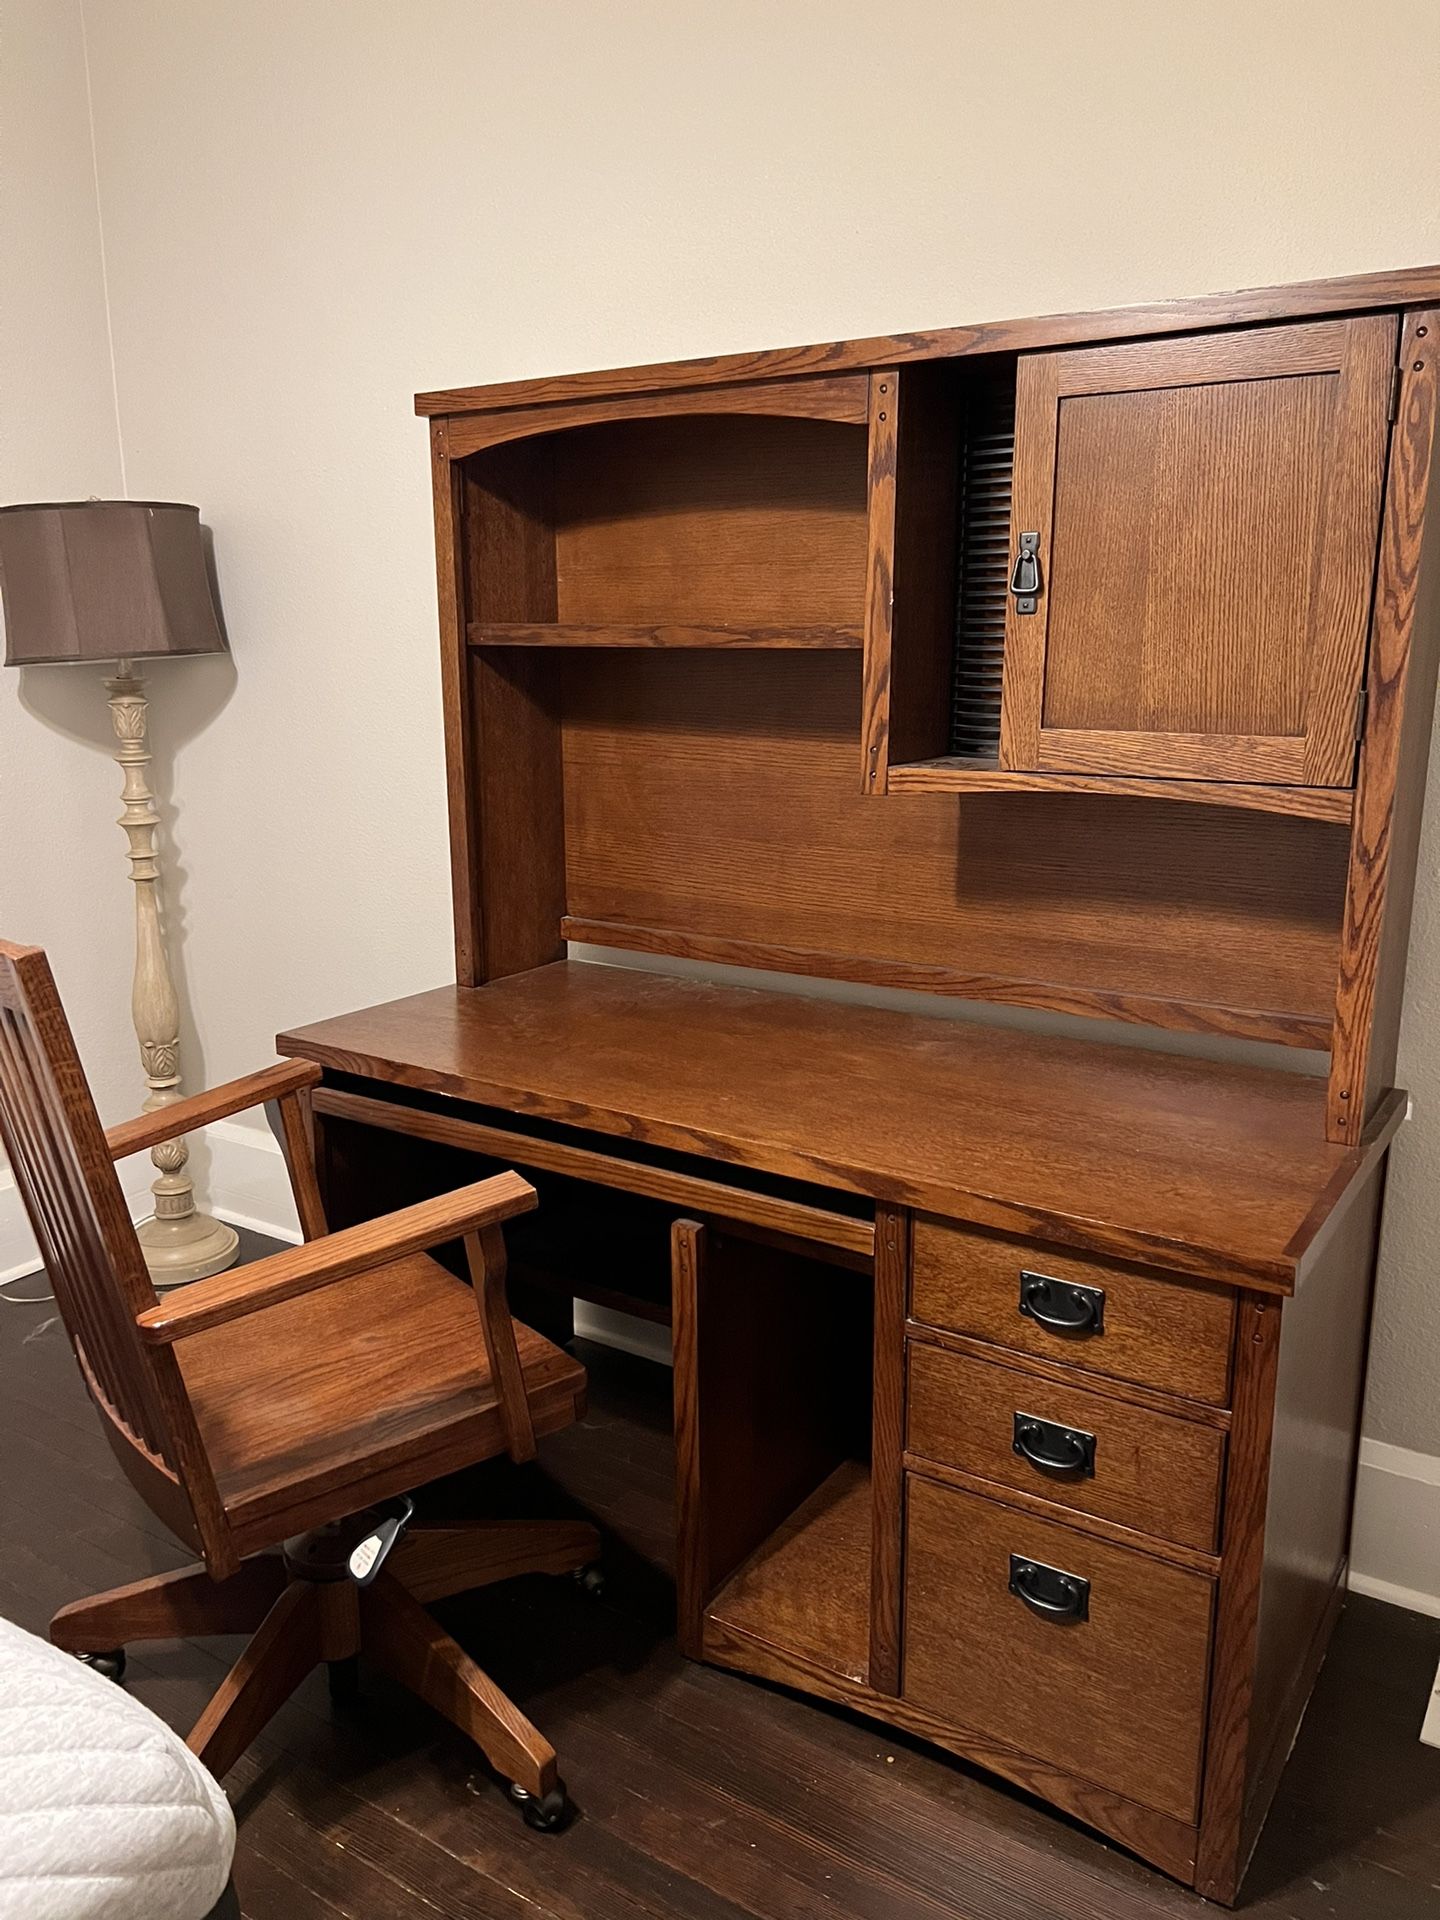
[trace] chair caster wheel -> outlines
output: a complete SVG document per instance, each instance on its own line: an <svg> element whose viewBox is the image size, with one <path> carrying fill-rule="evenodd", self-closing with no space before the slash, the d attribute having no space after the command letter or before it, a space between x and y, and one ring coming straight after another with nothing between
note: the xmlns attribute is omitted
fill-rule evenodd
<svg viewBox="0 0 1440 1920"><path fill-rule="evenodd" d="M541 1797L535 1797L517 1783L510 1783L508 1791L511 1799L520 1809L526 1825L537 1832L558 1833L567 1823L573 1811L562 1780L550 1792Z"/></svg>
<svg viewBox="0 0 1440 1920"><path fill-rule="evenodd" d="M606 1585L606 1577L603 1567L597 1563L593 1563L577 1570L573 1576L576 1582L586 1594L597 1598L603 1595Z"/></svg>
<svg viewBox="0 0 1440 1920"><path fill-rule="evenodd" d="M107 1678L118 1683L123 1679L126 1666L126 1656L123 1647L106 1651L77 1653L75 1657L83 1664Z"/></svg>

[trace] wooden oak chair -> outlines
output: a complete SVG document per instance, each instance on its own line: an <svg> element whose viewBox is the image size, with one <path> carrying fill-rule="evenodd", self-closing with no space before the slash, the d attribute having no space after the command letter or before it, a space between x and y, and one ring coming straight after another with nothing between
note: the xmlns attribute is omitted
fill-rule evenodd
<svg viewBox="0 0 1440 1920"><path fill-rule="evenodd" d="M50 1624L53 1642L119 1675L125 1642L242 1631L254 1635L188 1738L192 1751L223 1775L310 1669L325 1661L337 1690L350 1685L359 1653L410 1687L477 1742L537 1828L561 1825L566 1805L552 1747L425 1610L426 1603L526 1571L577 1572L596 1560L599 1536L584 1522L494 1522L406 1529L366 1585L351 1554L402 1516L406 1489L500 1454L528 1461L540 1436L571 1424L584 1412L585 1372L570 1356L509 1316L502 1222L536 1206L534 1189L511 1171L356 1227L328 1234L315 1172L307 1096L320 1071L307 1063L280 1064L103 1132L44 953L0 941L0 1132L85 1383L124 1471L159 1517L203 1556L203 1563L64 1607ZM113 1167L116 1160L262 1102L276 1101L305 1244L156 1299ZM474 1290L427 1255L427 1249L463 1235Z"/></svg>

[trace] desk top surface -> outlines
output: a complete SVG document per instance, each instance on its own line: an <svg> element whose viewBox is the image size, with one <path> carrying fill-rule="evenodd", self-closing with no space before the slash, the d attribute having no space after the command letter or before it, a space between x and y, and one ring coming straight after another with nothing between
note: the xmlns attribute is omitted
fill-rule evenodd
<svg viewBox="0 0 1440 1920"><path fill-rule="evenodd" d="M1324 1080L1098 1043L580 962L561 962L474 989L444 987L282 1034L278 1048L333 1069L933 1210L961 1220L1161 1265L1288 1290L1339 1198L1393 1135L1405 1102L1391 1094L1356 1149L1326 1143Z"/></svg>

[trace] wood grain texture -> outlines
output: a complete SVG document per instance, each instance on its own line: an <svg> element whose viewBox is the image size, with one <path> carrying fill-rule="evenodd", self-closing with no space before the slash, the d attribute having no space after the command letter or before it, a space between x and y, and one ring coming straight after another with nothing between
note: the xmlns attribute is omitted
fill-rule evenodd
<svg viewBox="0 0 1440 1920"><path fill-rule="evenodd" d="M1303 1251L1296 1231L1317 1232L1316 1200L1360 1158L1320 1139L1324 1085L1298 1076L673 978L623 968L564 963L476 990L444 988L282 1035L280 1049L332 1068L818 1182L1037 1239L1071 1253L1119 1257L1203 1277L1288 1289ZM837 1085L864 1087L864 1105L834 1098Z"/></svg>
<svg viewBox="0 0 1440 1920"><path fill-rule="evenodd" d="M136 1316L143 1340L152 1345L165 1345L203 1333L392 1262L398 1262L475 1228L495 1226L536 1206L536 1192L516 1173L504 1173L376 1220L346 1229L177 1291Z"/></svg>
<svg viewBox="0 0 1440 1920"><path fill-rule="evenodd" d="M467 635L472 646L536 647L624 649L643 648L713 648L854 650L862 646L859 627L820 626L798 627L751 627L708 625L622 625L614 623L556 623L541 625L475 622L470 625Z"/></svg>
<svg viewBox="0 0 1440 1920"><path fill-rule="evenodd" d="M307 1241L323 1237L329 1230L318 1180L314 1133L314 1118L309 1091L307 1087L282 1096L278 1102L282 1151L303 1235Z"/></svg>
<svg viewBox="0 0 1440 1920"><path fill-rule="evenodd" d="M578 1520L495 1520L480 1525L438 1526L412 1522L388 1560L389 1569L416 1601L426 1604L529 1572L565 1573L579 1570L598 1561L602 1544L596 1527Z"/></svg>
<svg viewBox="0 0 1440 1920"><path fill-rule="evenodd" d="M135 1322L156 1298L45 952L0 940L0 1138L52 1286L72 1351L110 1442L131 1480L190 1543L201 1545L212 1571L224 1578L239 1566L234 1539L182 1377L172 1355L147 1353Z"/></svg>
<svg viewBox="0 0 1440 1920"><path fill-rule="evenodd" d="M692 1220L677 1220L672 1227L672 1319L675 1534L676 1637L681 1650L693 1657L700 1657L704 1611L713 1589L708 1503L704 1496L701 1391L701 1312L703 1223Z"/></svg>
<svg viewBox="0 0 1440 1920"><path fill-rule="evenodd" d="M1330 1238L1343 1226L1349 1209L1363 1200L1370 1174L1382 1161L1409 1114L1410 1096L1402 1089L1391 1089L1376 1105L1356 1147L1352 1151L1344 1176L1332 1175L1333 1186L1318 1196L1312 1214L1296 1233L1295 1248L1301 1259L1297 1272L1301 1279L1324 1252Z"/></svg>
<svg viewBox="0 0 1440 1920"><path fill-rule="evenodd" d="M1139 775L1040 773L981 766L955 758L942 757L890 769L888 791L895 793L1045 793L1106 794L1272 813L1348 825L1354 812L1354 794L1347 789L1255 785L1214 780L1152 779Z"/></svg>
<svg viewBox="0 0 1440 1920"><path fill-rule="evenodd" d="M706 1609L706 1635L712 1623L745 1634L824 1667L860 1685L867 1683L871 1627L871 1549L872 1519L869 1475L861 1464L847 1461L837 1468L762 1544L725 1584Z"/></svg>
<svg viewBox="0 0 1440 1920"><path fill-rule="evenodd" d="M905 1730L998 1775L1105 1834L1177 1878L1189 1881L1194 1867L1195 1833L1193 1825L1153 1811L973 1727L961 1727L951 1718L907 1698L892 1698L847 1680L819 1662L771 1646L720 1621L708 1621L703 1655L709 1661L816 1695Z"/></svg>
<svg viewBox="0 0 1440 1920"><path fill-rule="evenodd" d="M1388 306L1434 303L1440 296L1440 266L1422 266L1269 287L1223 292L1090 312L1010 319L822 344L794 346L433 391L416 395L417 413L441 415L580 400L601 396L875 368L917 359L1036 349L1082 342L1168 334Z"/></svg>
<svg viewBox="0 0 1440 1920"><path fill-rule="evenodd" d="M362 1643L366 1654L382 1670L414 1692L464 1732L507 1780L515 1781L533 1796L543 1796L555 1787L558 1774L554 1749L497 1685L429 1615L392 1573L383 1570L361 1596Z"/></svg>
<svg viewBox="0 0 1440 1920"><path fill-rule="evenodd" d="M1178 1031L1220 1035L1306 1049L1324 1048L1331 1028L1320 1014L1293 1013L1075 986L1056 981L1027 980L856 954L693 933L686 929L564 916L560 928L567 941L634 952L927 993L997 1005L1033 1008L1083 1018L1099 1018Z"/></svg>
<svg viewBox="0 0 1440 1920"><path fill-rule="evenodd" d="M1156 735L1283 737L1301 734L1309 607L1298 583L1312 579L1325 526L1321 510L1321 471L1333 430L1334 374L1218 383L1207 366L1205 384L1061 397L1056 448L1043 723L1046 730L1140 734L1134 757L1143 764ZM1276 553L1285 555L1298 590L1277 591ZM1267 770L1257 751L1255 775Z"/></svg>
<svg viewBox="0 0 1440 1920"><path fill-rule="evenodd" d="M1377 1164L1337 1232L1282 1312L1270 1456L1243 1831L1237 1874L1243 1871L1306 1705L1334 1623L1348 1559L1384 1168Z"/></svg>
<svg viewBox="0 0 1440 1920"><path fill-rule="evenodd" d="M1129 1527L1016 1487L1001 1484L954 1466L945 1465L920 1454L907 1451L903 1459L906 1473L992 1501L1026 1515L1065 1526L1131 1552L1151 1556L1165 1564L1180 1567L1214 1579L1222 1569L1219 1555L1161 1540Z"/></svg>
<svg viewBox="0 0 1440 1920"><path fill-rule="evenodd" d="M475 756L474 785L479 870L484 877L479 896L479 951L485 980L524 970L558 957L564 949L557 930L564 897L564 827L556 672L558 660L545 655L499 649L470 652L468 680Z"/></svg>
<svg viewBox="0 0 1440 1920"><path fill-rule="evenodd" d="M957 621L957 530L959 509L961 396L951 367L922 365L896 371L896 396L900 407L896 484L893 663L889 679L888 745L890 759L901 762L930 757L948 744Z"/></svg>
<svg viewBox="0 0 1440 1920"><path fill-rule="evenodd" d="M1017 1489L1158 1538L1208 1553L1216 1544L1225 1438L1209 1427L1133 1407L1075 1386L1058 1387L997 1364L918 1345L910 1351L907 1411L908 1448L915 1455L960 1469L993 1484L997 1498L1007 1489ZM1094 1436L1094 1471L1084 1476L1042 1471L1013 1449L1016 1415L1030 1416Z"/></svg>
<svg viewBox="0 0 1440 1920"><path fill-rule="evenodd" d="M295 1094L319 1082L319 1072L305 1072L296 1062L281 1062L221 1086L191 1095L155 1112L145 1113L105 1131L105 1144L113 1160L152 1148L179 1133L193 1131L239 1112Z"/></svg>
<svg viewBox="0 0 1440 1920"><path fill-rule="evenodd" d="M912 1476L907 1490L905 1699L956 1725L968 1727L1181 1822L1193 1821L1198 1797L1214 1583L1201 1576L1066 1528ZM1035 1616L1006 1586L1012 1552L1090 1580L1089 1619L1061 1624Z"/></svg>
<svg viewBox="0 0 1440 1920"><path fill-rule="evenodd" d="M515 972L559 956L556 922L563 907L564 831L560 750L560 661L541 652L469 649L466 628L469 620L547 622L556 618L553 458L548 441L505 446L453 470L462 477L460 496L461 602L454 631L442 620L442 652L457 655L458 697L464 704L462 756L446 755L452 820L463 810L465 821L464 855L471 865L469 944L475 981Z"/></svg>
<svg viewBox="0 0 1440 1920"><path fill-rule="evenodd" d="M1195 1872L1196 1890L1228 1904L1236 1901L1244 1869L1242 1829L1251 1758L1250 1745L1261 1585L1264 1572L1266 1511L1281 1325L1280 1304L1259 1296L1240 1297L1236 1326L1233 1422L1227 1470L1222 1540L1222 1575L1218 1586L1205 1753L1204 1790Z"/></svg>
<svg viewBox="0 0 1440 1920"><path fill-rule="evenodd" d="M875 1241L870 1498L871 1538L869 1557L869 1641L866 1674L869 1686L879 1693L899 1692L901 1661L905 1413L907 1396L905 1327L910 1255L910 1214L905 1209L877 1207Z"/></svg>
<svg viewBox="0 0 1440 1920"><path fill-rule="evenodd" d="M1065 1248L1024 1243L920 1215L915 1224L911 1310L917 1320L1048 1361L1217 1405L1227 1402L1234 1303L1230 1291L1127 1265L1082 1257ZM1080 1336L1059 1335L1018 1311L1023 1273L1027 1270L1100 1291L1105 1295L1102 1332Z"/></svg>
<svg viewBox="0 0 1440 1920"><path fill-rule="evenodd" d="M1338 970L1327 1129L1332 1140L1359 1141L1374 1102L1393 1078L1440 646L1440 561L1433 552L1422 567L1422 543L1435 436L1440 308L1405 315L1397 415L1390 455L1369 652L1367 718L1362 742Z"/></svg>
<svg viewBox="0 0 1440 1920"><path fill-rule="evenodd" d="M73 1652L93 1652L147 1642L216 1633L255 1633L286 1584L282 1561L277 1554L247 1560L235 1575L224 1581L213 1581L205 1565L193 1566L130 1583L64 1606L51 1619L49 1633L52 1644Z"/></svg>
<svg viewBox="0 0 1440 1920"><path fill-rule="evenodd" d="M1070 1362L1061 1346L1055 1359L998 1346L984 1339L939 1329L910 1317L906 1324L907 1339L913 1344L936 1348L945 1352L992 1363L1001 1363L1018 1373L1058 1388L1083 1387L1085 1391L1146 1411L1199 1424L1220 1433L1228 1432L1232 1422L1229 1407L1180 1397L1171 1392L1153 1390L1147 1386L1083 1369Z"/></svg>
<svg viewBox="0 0 1440 1920"><path fill-rule="evenodd" d="M894 572L897 529L897 484L899 429L898 372L888 368L871 377L867 485L868 510L864 616L864 653L861 702L862 789L868 793L885 793L889 765L891 689L894 658Z"/></svg>
<svg viewBox="0 0 1440 1920"><path fill-rule="evenodd" d="M791 1518L844 1462L865 1450L869 1437L868 1383L872 1344L869 1288L854 1275L735 1239L692 1221L677 1221L672 1229L677 1477L677 1606L681 1645L699 1652L705 1614L718 1592L753 1555L767 1562L797 1529ZM868 1655L870 1535L867 1476L864 1525L856 1529L849 1504L843 1534L865 1563L848 1588L858 1610L852 1638L862 1660ZM793 1600L800 1611L824 1602L804 1587ZM803 1568L807 1557L803 1541L782 1562Z"/></svg>
<svg viewBox="0 0 1440 1920"><path fill-rule="evenodd" d="M555 448L555 517L556 619L565 624L772 626L858 626L862 616L865 556L865 439L862 429L827 421L719 417L603 425Z"/></svg>
<svg viewBox="0 0 1440 1920"><path fill-rule="evenodd" d="M1344 836L1317 822L1072 794L908 795L882 807L857 790L854 759L861 667L851 654L633 653L602 660L592 653L567 655L564 734L568 925L616 929L609 942L724 958L721 942L750 950L755 964L1205 1030L1303 1036L1312 1045L1329 1030L1346 851ZM1267 937L1253 937L1262 912Z"/></svg>
<svg viewBox="0 0 1440 1920"><path fill-rule="evenodd" d="M1017 397L1014 527L1039 531L1042 586L1038 615L1008 620L1003 763L1029 769L1348 786L1354 766L1354 703L1362 664L1383 464L1395 320L1375 317L1036 356L1021 360ZM1275 555L1293 564L1293 591L1275 590Z"/></svg>
<svg viewBox="0 0 1440 1920"><path fill-rule="evenodd" d="M861 725L863 791L885 793L889 765L941 752L947 740L956 612L956 535L960 457L956 381L949 367L921 367L872 373L870 384L869 530Z"/></svg>
<svg viewBox="0 0 1440 1920"><path fill-rule="evenodd" d="M515 1327L509 1311L506 1293L507 1258L503 1230L492 1224L465 1233L466 1257L483 1336L488 1369L496 1393L509 1457L518 1464L535 1459L536 1439Z"/></svg>
<svg viewBox="0 0 1440 1920"><path fill-rule="evenodd" d="M509 1440L470 1288L423 1255L355 1277L332 1291L297 1299L187 1341L178 1349L184 1377L240 1550L252 1551L508 1449ZM584 1374L577 1362L527 1327L516 1327L519 1361L534 1432L539 1436L569 1424L583 1410ZM383 1329L405 1328L403 1343Z"/></svg>
<svg viewBox="0 0 1440 1920"><path fill-rule="evenodd" d="M320 1609L317 1587L294 1583L279 1596L189 1734L187 1746L213 1775L222 1779L321 1658Z"/></svg>
<svg viewBox="0 0 1440 1920"><path fill-rule="evenodd" d="M450 458L459 459L502 442L618 421L694 415L738 415L818 419L863 425L866 417L867 379L863 373L825 377L776 380L731 386L719 385L702 390L607 396L574 404L558 404L537 408L525 406L477 415L458 415L445 422Z"/></svg>
<svg viewBox="0 0 1440 1920"><path fill-rule="evenodd" d="M470 708L463 637L467 612L463 525L465 485L461 468L450 461L444 421L435 421L429 436L435 541L452 909L457 982L474 985L483 976L479 952L478 882L472 803L469 788L471 773Z"/></svg>
<svg viewBox="0 0 1440 1920"><path fill-rule="evenodd" d="M437 1114L336 1089L322 1089L315 1097L316 1111L418 1139L494 1156L525 1168L540 1168L621 1190L659 1199L683 1209L756 1226L868 1259L874 1254L876 1231L873 1221L698 1177L529 1134L513 1132L456 1116Z"/></svg>

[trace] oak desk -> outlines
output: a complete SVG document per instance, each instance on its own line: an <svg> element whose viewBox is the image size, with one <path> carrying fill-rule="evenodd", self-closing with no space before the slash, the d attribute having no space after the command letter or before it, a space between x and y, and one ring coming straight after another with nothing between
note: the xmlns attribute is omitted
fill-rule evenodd
<svg viewBox="0 0 1440 1920"><path fill-rule="evenodd" d="M1380 1172L1404 1101L1392 1095L1355 1148L1324 1142L1322 1079L607 967L564 961L479 988L443 988L282 1035L279 1048L323 1065L316 1107L331 1218L341 1223L502 1162L525 1170L543 1196L533 1235L514 1235L515 1279L666 1317L674 1286L682 1638L691 1652L861 1706L1005 1773L1192 1880L1206 1793L1267 1792L1285 1756L1343 1579ZM957 1693L955 1642L995 1686ZM1303 1507L1264 1527L1268 1496L1304 1489ZM1033 1607L1011 1588L1013 1554L1037 1569ZM1084 1619L1053 1618L1072 1591L1056 1575L1084 1583ZM1089 1449L1083 1473L1053 1453L1068 1444Z"/></svg>

